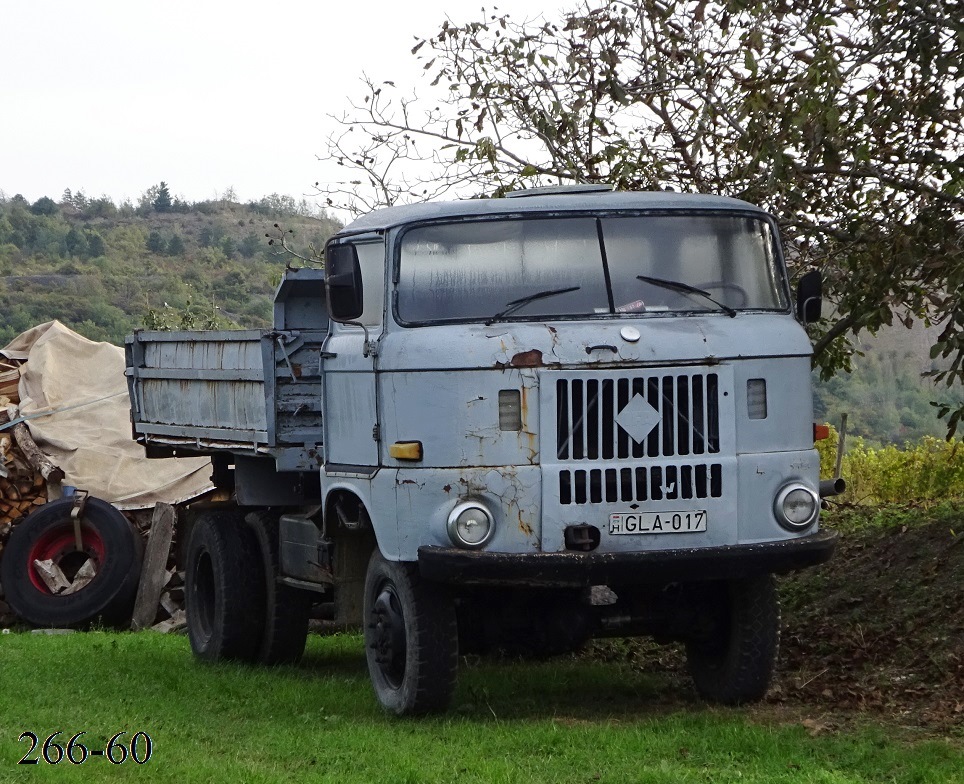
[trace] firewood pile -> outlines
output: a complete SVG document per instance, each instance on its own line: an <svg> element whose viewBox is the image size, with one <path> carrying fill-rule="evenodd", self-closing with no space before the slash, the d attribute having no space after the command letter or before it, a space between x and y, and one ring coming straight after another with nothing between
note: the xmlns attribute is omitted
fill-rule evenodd
<svg viewBox="0 0 964 784"><path fill-rule="evenodd" d="M18 441L18 437L27 430L22 425L0 431L0 554L15 524L37 507L48 501L47 480L41 468L32 464L30 458ZM0 425L10 422L8 410L10 406L19 404L18 384L20 375L20 363L4 358L0 363ZM39 455L39 451L30 439L34 452ZM56 480L62 478L62 474L51 476Z"/></svg>

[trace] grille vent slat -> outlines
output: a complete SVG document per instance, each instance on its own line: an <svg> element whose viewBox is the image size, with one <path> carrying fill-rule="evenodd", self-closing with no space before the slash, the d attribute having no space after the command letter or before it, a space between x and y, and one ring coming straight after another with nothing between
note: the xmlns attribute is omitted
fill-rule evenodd
<svg viewBox="0 0 964 784"><path fill-rule="evenodd" d="M613 379L558 379L556 383L557 456L560 461L593 460L618 460L719 454L720 450L719 381L717 373L686 375L670 374ZM630 406L645 410L648 405L654 426L637 441L619 423L619 415Z"/></svg>
<svg viewBox="0 0 964 784"><path fill-rule="evenodd" d="M559 493L561 505L577 504L622 503L720 498L722 494L722 465L718 463L671 465L615 469L561 470L559 474Z"/></svg>

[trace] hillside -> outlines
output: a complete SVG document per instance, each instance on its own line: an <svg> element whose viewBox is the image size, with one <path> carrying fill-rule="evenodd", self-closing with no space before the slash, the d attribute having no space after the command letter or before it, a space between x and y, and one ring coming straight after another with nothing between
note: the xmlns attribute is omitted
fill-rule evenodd
<svg viewBox="0 0 964 784"><path fill-rule="evenodd" d="M848 432L872 443L891 443L899 445L917 440L924 436L945 437L947 424L938 418L932 401L957 400L964 394L959 384L949 389L944 386L935 386L932 379L922 374L938 368L938 363L930 358L929 351L940 331L938 326L927 326L918 320L910 330L900 325L882 328L876 335L863 334L857 344L859 353L852 358L853 372L842 372L829 381L822 381L814 374L814 403L816 420L839 424L841 413L848 413Z"/></svg>
<svg viewBox="0 0 964 784"><path fill-rule="evenodd" d="M168 187L154 186L143 195L136 207L128 201L117 206L108 196L94 199L66 192L59 201L44 197L31 204L19 196L5 197L0 191L0 345L31 326L56 318L91 339L120 343L131 330L144 326L227 327L264 327L271 323L271 296L287 262L297 260L269 242L266 234L279 235L275 223L282 227L293 250L308 257L338 228L338 224L308 203L275 194L244 205L228 198L187 204L171 198Z"/></svg>

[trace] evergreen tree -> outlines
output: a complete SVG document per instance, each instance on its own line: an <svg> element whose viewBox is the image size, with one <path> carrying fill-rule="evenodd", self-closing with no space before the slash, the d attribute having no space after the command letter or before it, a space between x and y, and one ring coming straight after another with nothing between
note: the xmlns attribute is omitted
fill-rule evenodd
<svg viewBox="0 0 964 784"><path fill-rule="evenodd" d="M183 254L185 250L185 243L179 234L175 233L171 237L167 244L166 253L170 256L178 256Z"/></svg>
<svg viewBox="0 0 964 784"><path fill-rule="evenodd" d="M171 195L167 184L162 180L158 187L158 191L152 205L155 211L163 213L171 211L173 204Z"/></svg>
<svg viewBox="0 0 964 784"><path fill-rule="evenodd" d="M262 240L255 232L249 232L241 241L238 248L241 255L245 258L251 258L257 253L261 246Z"/></svg>
<svg viewBox="0 0 964 784"><path fill-rule="evenodd" d="M147 250L153 253L163 253L166 249L167 245L161 235L158 231L151 231L147 239L146 244Z"/></svg>
<svg viewBox="0 0 964 784"><path fill-rule="evenodd" d="M107 249L103 238L98 232L91 230L85 232L88 245L88 255L91 257L98 257L106 255Z"/></svg>
<svg viewBox="0 0 964 784"><path fill-rule="evenodd" d="M75 256L84 257L89 254L89 247L88 242L84 234L75 227L71 227L65 237L64 242L68 256Z"/></svg>

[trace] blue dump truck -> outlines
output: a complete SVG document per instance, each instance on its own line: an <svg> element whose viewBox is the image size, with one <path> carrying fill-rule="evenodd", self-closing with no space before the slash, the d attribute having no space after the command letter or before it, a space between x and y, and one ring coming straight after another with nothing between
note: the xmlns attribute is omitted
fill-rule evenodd
<svg viewBox="0 0 964 784"><path fill-rule="evenodd" d="M635 193L565 188L525 191L510 198L421 204L380 209L347 225L326 244L324 269L290 269L278 289L271 331L137 332L125 344L134 434L153 458L210 455L221 501L189 508L180 528L190 642L198 658L269 663L297 661L303 651L311 607L325 604L340 625L362 627L371 679L379 702L390 712L413 715L446 709L452 697L460 653L498 650L548 655L575 650L590 637L648 635L659 641L683 641L696 692L708 701L735 704L760 699L768 689L779 640L779 606L773 575L821 563L832 555L836 536L819 526L821 488L812 414L811 346L802 324L820 315L820 275L806 274L792 296L775 220L750 204L728 198L667 192Z"/></svg>

